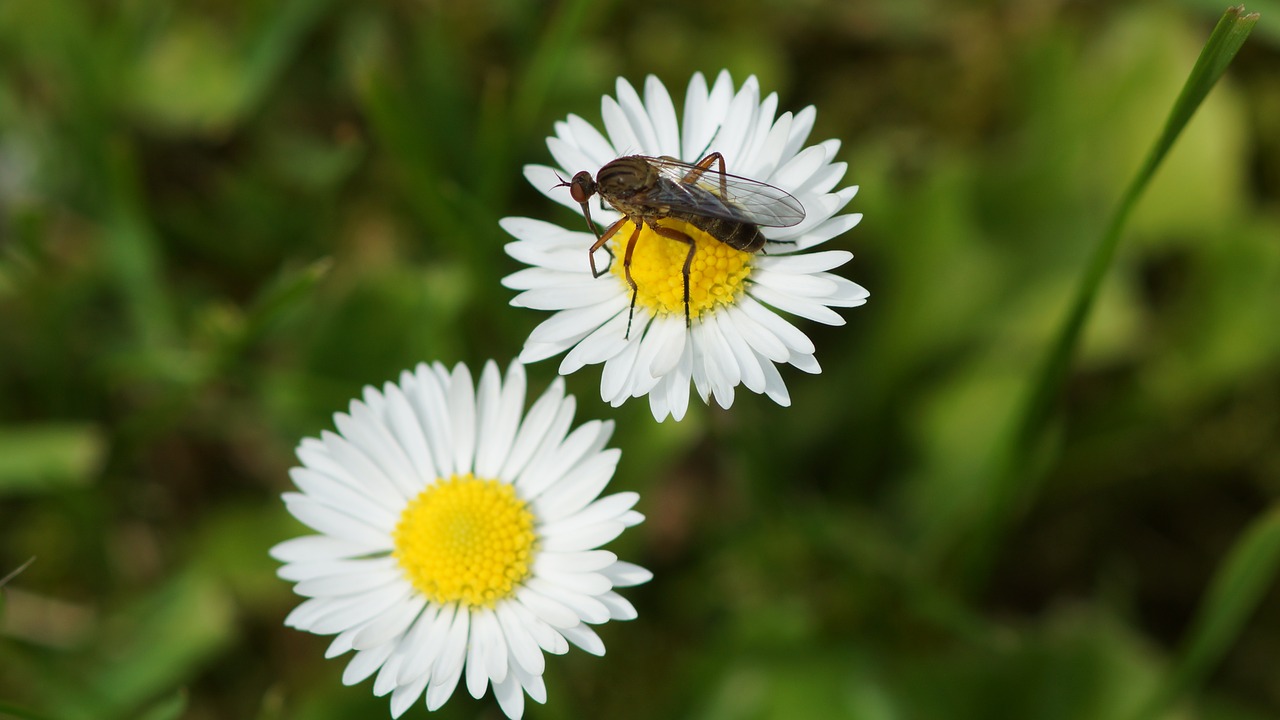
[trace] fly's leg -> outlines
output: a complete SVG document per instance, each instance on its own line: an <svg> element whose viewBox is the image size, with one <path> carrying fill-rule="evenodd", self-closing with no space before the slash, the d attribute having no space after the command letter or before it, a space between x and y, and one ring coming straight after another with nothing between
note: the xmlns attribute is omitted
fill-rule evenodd
<svg viewBox="0 0 1280 720"><path fill-rule="evenodd" d="M638 295L638 285L632 277L630 270L634 249L643 225L643 221L636 221L635 230L631 235L626 246L623 264L625 279L631 288L632 293L626 331L623 339L628 339ZM622 221L609 228L616 233L616 226L620 225Z"/></svg>
<svg viewBox="0 0 1280 720"><path fill-rule="evenodd" d="M696 251L696 244L693 238L687 234L671 228L662 227L650 221L650 226L657 235L685 243L689 246L688 252L682 269L684 310L687 329L691 328L690 301L690 275L692 262Z"/></svg>
<svg viewBox="0 0 1280 720"><path fill-rule="evenodd" d="M605 247L611 258L610 267L612 260L613 254L605 245L628 219L624 217L607 228L604 232L598 236L598 240L589 248L589 261L594 279L600 277L603 273L609 271L607 266L604 271L597 271L596 265L594 259L594 253L602 247ZM628 252L628 265L630 256ZM634 243L634 236L631 242Z"/></svg>
<svg viewBox="0 0 1280 720"><path fill-rule="evenodd" d="M720 198L728 198L725 161L722 154L718 152L711 152L696 164L696 169L692 170L682 179L682 183L688 184L697 182L714 164L718 163L719 167L720 189Z"/></svg>

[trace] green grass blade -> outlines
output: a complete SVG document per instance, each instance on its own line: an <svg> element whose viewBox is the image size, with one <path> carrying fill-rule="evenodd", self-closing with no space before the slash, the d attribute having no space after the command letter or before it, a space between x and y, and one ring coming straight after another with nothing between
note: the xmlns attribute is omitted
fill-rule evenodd
<svg viewBox="0 0 1280 720"><path fill-rule="evenodd" d="M1053 403L1061 388L1085 323L1104 277L1111 265L1127 220L1157 169L1194 113L1235 56L1259 18L1257 14L1244 15L1241 5L1226 11L1206 43L1166 121L1164 128L1124 193L1103 237L1095 248L1079 285L1069 313L1061 328L1016 426L1015 449L1030 447L1037 443L1047 423Z"/></svg>
<svg viewBox="0 0 1280 720"><path fill-rule="evenodd" d="M1201 683L1232 645L1274 581L1280 565L1280 507L1265 514L1244 532L1220 567L1209 588L1173 668L1162 685L1134 719L1145 720L1162 716L1178 698Z"/></svg>
<svg viewBox="0 0 1280 720"><path fill-rule="evenodd" d="M979 535L964 559L970 582L982 578L993 549L1020 508L1033 493L1045 447L1046 430L1086 322L1102 282L1113 261L1125 225L1154 174L1184 128L1241 47L1258 19L1258 14L1246 14L1241 6L1227 9L1204 46L1157 139L1124 192L1102 238L1094 248L1077 287L1071 306L1018 414L1013 417L1007 446L994 462L1000 480L994 484L986 521L975 524Z"/></svg>

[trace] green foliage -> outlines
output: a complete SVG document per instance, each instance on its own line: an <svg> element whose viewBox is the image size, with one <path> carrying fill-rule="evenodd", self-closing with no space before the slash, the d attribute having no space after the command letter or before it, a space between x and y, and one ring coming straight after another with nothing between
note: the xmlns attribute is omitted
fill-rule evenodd
<svg viewBox="0 0 1280 720"><path fill-rule="evenodd" d="M326 641L281 626L296 601L265 549L301 531L279 502L298 439L325 430L353 396L422 360L508 362L541 315L509 307L501 216L580 223L524 183L521 165L549 159L543 138L570 112L595 122L616 77L660 76L678 101L692 72L757 74L786 110L817 106L816 140L839 137L864 224L831 243L859 256L841 272L873 292L842 329L799 323L817 344L821 376L785 370L792 408L741 391L731 411L694 406L683 423L655 424L641 401L614 410L598 400L596 368L567 378L583 417L615 418L623 456L614 487L640 491L648 522L616 543L619 554L654 569L655 581L631 593L641 617L602 629L609 655L549 658L549 704L528 708L529 717L1211 719L1252 720L1280 715L1277 497L1280 493L1280 138L1280 13L1264 2L1254 36L1207 2L973 4L754 0L744 3L344 3L304 0L189 3L0 2L0 579L0 716L23 718L381 718L387 700L340 684L341 663L322 659ZM456 694L438 717L495 717L493 703ZM529 366L535 391L555 377L554 359Z"/></svg>

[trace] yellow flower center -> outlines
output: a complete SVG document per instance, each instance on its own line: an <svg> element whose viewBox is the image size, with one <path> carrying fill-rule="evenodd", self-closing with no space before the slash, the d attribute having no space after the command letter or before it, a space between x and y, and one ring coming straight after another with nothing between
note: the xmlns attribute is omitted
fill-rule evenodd
<svg viewBox="0 0 1280 720"><path fill-rule="evenodd" d="M662 226L683 232L695 241L695 252L689 274L689 316L696 319L703 312L734 303L742 292L742 283L750 275L752 254L734 249L688 223L668 218L662 221ZM630 267L631 275L638 287L636 304L650 309L656 314L675 314L683 316L685 311L683 267L688 254L689 244L658 235L646 224L636 242ZM624 262L626 245L634 230L634 224L623 225L611 241L615 257L611 270L625 285Z"/></svg>
<svg viewBox="0 0 1280 720"><path fill-rule="evenodd" d="M415 588L431 601L442 604L457 601L468 607L480 606L492 607L496 601L510 595L528 575L535 548L534 516L523 501L518 498L512 485L492 479L478 479L470 473L442 480L426 488L406 506L393 533L394 555Z"/></svg>

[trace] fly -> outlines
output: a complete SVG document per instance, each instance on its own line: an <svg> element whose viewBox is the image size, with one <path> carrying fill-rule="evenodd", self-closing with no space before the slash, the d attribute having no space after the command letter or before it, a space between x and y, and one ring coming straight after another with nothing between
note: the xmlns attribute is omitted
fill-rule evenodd
<svg viewBox="0 0 1280 720"><path fill-rule="evenodd" d="M668 157L625 156L607 163L593 176L587 171L581 171L559 186L569 186L572 198L581 205L584 217L597 239L588 252L593 277L598 277L609 269L597 270L594 256L628 221L636 226L626 244L623 262L624 276L632 291L630 310L633 316L639 288L630 273L633 251L643 225L648 225L658 235L687 244L689 249L682 270L686 326L690 327L690 271L696 248L694 239L682 231L660 225L658 221L669 218L685 222L741 252L754 253L763 249L766 240L759 227L788 227L800 223L805 217L804 208L794 196L774 186L726 173L723 155L714 151L694 165ZM596 193L624 216L601 233L591 220L588 201ZM631 319L629 315L626 335L629 336Z"/></svg>

